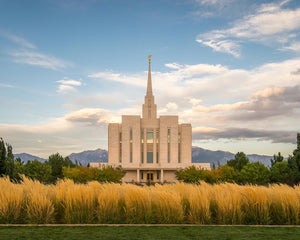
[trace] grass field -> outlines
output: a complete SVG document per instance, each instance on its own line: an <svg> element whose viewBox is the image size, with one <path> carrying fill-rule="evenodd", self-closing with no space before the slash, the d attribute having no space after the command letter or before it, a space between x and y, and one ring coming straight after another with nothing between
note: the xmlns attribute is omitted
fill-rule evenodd
<svg viewBox="0 0 300 240"><path fill-rule="evenodd" d="M106 226L72 226L68 227L64 226L46 227L0 227L0 240L13 240L26 239L41 240L45 239L50 240L60 240L83 239L87 240L92 239L99 239L103 240L108 239L126 239L131 240L138 239L142 239L146 240L153 239L157 240L178 239L182 240L187 239L228 239L226 240L243 239L245 240L250 239L263 240L274 239L279 240L283 239L292 240L300 239L300 228L294 227L239 227L233 226L229 227L219 226L122 226L118 227Z"/></svg>
<svg viewBox="0 0 300 240"><path fill-rule="evenodd" d="M197 184L187 184L181 183L150 186L138 186L130 184L120 184L92 182L85 184L76 184L71 180L60 181L55 185L46 185L26 178L19 184L12 183L8 178L0 178L0 224L43 224L47 223L88 224L121 224L212 224L227 225L225 224L242 225L300 225L300 186L289 187L291 186L274 184L269 186L241 185L229 183L216 184L212 185L204 182Z"/></svg>

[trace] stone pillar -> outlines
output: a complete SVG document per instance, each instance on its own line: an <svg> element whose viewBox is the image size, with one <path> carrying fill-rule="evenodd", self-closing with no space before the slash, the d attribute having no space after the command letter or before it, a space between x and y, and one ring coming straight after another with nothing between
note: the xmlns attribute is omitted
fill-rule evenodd
<svg viewBox="0 0 300 240"><path fill-rule="evenodd" d="M137 183L140 183L140 169L137 169Z"/></svg>
<svg viewBox="0 0 300 240"><path fill-rule="evenodd" d="M163 169L161 169L161 180L160 178L162 185L164 182L164 180Z"/></svg>
<svg viewBox="0 0 300 240"><path fill-rule="evenodd" d="M144 164L148 163L147 162L147 130L148 129L144 128L144 150L143 148L144 154Z"/></svg>
<svg viewBox="0 0 300 240"><path fill-rule="evenodd" d="M157 152L156 145L156 128L153 128L153 164L156 164L156 155L157 157L156 150Z"/></svg>

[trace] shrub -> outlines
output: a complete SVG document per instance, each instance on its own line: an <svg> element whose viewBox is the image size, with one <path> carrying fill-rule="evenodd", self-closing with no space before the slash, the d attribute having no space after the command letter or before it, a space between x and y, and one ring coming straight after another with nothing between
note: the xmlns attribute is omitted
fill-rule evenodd
<svg viewBox="0 0 300 240"><path fill-rule="evenodd" d="M270 172L268 168L263 165L264 164L257 162L253 162L255 163L249 163L243 167L243 168L239 174L239 178L242 183L262 184L265 184L269 182Z"/></svg>
<svg viewBox="0 0 300 240"><path fill-rule="evenodd" d="M67 178L71 179L76 183L86 183L90 181L109 182L120 182L123 177L125 173L121 168L114 168L110 166L108 166L100 168L94 168L79 166L73 168L67 167L63 167L63 174L65 178Z"/></svg>

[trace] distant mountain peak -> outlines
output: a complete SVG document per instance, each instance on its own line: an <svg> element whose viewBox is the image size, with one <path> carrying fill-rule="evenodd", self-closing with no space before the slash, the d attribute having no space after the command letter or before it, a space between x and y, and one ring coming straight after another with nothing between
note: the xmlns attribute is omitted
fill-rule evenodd
<svg viewBox="0 0 300 240"><path fill-rule="evenodd" d="M235 154L227 151L218 150L216 151L210 150L195 146L192 146L192 162L197 163L197 162L202 163L208 163L206 162L213 163L216 165L220 164L223 165L227 163L227 161L234 158ZM104 149L98 148L95 150L86 150L81 152L75 153L70 154L68 157L75 163L76 160L84 166L87 166L91 162L108 162L108 152ZM272 159L272 156L261 155L255 154L250 154L246 156L249 158L250 162L254 162L258 161L262 163L267 166L270 166L270 159ZM40 158L36 156L25 153L18 154L14 154L15 158L20 157L22 161L27 162L27 161L36 159L42 162L46 161L46 159Z"/></svg>
<svg viewBox="0 0 300 240"><path fill-rule="evenodd" d="M41 158L37 156L32 155L27 153L17 153L19 154L14 154L14 158L17 159L15 158L19 158L25 163L27 163L29 161L35 160L35 159L41 162L44 162L48 159Z"/></svg>
<svg viewBox="0 0 300 240"><path fill-rule="evenodd" d="M73 153L69 155L69 158L74 162L77 160L79 162L84 166L86 166L91 162L107 162L108 160L108 154L107 150L106 150L99 148L95 150L88 150L77 153Z"/></svg>

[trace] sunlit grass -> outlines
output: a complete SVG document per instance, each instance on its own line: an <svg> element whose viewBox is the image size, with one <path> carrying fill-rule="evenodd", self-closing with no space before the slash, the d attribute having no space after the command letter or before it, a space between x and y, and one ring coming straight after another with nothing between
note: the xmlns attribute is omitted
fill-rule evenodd
<svg viewBox="0 0 300 240"><path fill-rule="evenodd" d="M243 186L230 183L215 184L213 185L202 182L198 184L186 184L182 183L148 186L140 186L129 184L123 184L90 182L86 184L76 184L71 180L60 181L55 185L46 185L23 177L23 181L19 184L13 183L7 178L0 178L0 223L158 223L222 224L299 224L300 204L300 186L291 187L286 185L275 185L263 186L247 185Z"/></svg>

